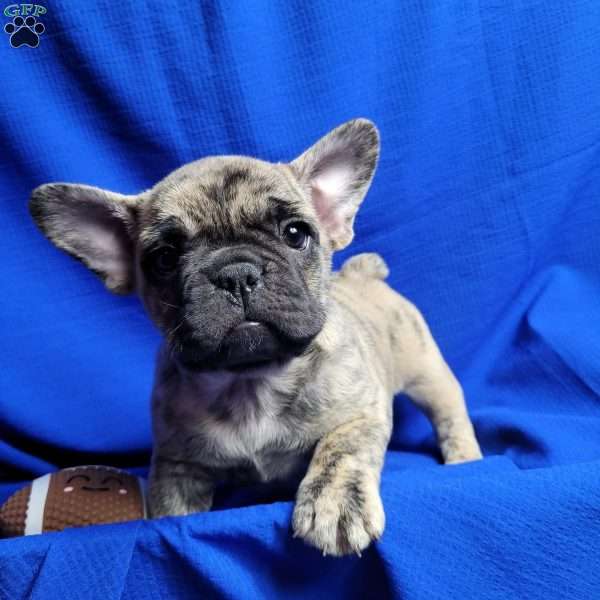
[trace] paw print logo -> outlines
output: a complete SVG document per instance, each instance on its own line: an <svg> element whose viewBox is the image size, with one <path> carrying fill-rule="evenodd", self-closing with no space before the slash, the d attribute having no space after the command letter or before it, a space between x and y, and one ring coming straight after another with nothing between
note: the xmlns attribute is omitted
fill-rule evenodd
<svg viewBox="0 0 600 600"><path fill-rule="evenodd" d="M10 44L14 49L24 45L35 48L39 45L39 36L44 33L46 27L33 16L30 15L25 18L21 16L15 16L12 21L8 23L4 26L4 30L10 37Z"/></svg>

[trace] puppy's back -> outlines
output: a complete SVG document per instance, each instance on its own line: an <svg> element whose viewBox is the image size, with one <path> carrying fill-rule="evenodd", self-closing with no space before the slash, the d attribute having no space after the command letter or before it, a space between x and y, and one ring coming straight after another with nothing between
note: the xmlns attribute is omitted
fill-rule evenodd
<svg viewBox="0 0 600 600"><path fill-rule="evenodd" d="M370 340L369 346L376 352L378 361L385 367L394 392L400 391L407 382L406 373L422 371L419 367L428 365L431 359L437 360L438 352L425 319L415 305L389 286L384 280L390 272L382 257L374 253L364 253L352 257L346 261L333 281L332 296L357 322L356 331L364 332Z"/></svg>

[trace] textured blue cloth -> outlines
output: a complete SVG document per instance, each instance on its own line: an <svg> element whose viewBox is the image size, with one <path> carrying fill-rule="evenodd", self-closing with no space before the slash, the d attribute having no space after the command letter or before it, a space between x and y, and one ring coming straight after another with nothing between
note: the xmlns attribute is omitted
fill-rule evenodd
<svg viewBox="0 0 600 600"><path fill-rule="evenodd" d="M322 2L125 2L57 0L48 3L39 48L10 48L8 34L0 40L0 201L3 214L0 241L0 473L0 501L30 478L62 466L97 462L131 468L147 466L151 441L148 402L157 337L136 299L110 296L94 276L44 240L29 219L25 203L33 186L55 180L82 182L130 193L146 188L180 164L210 154L237 153L288 161L336 124L360 115L376 121L382 133L382 156L376 179L358 217L356 241L349 252L379 251L391 265L390 283L421 307L445 355L463 383L486 460L473 465L442 467L429 423L403 397L396 398L395 429L381 484L388 525L382 540L359 558L324 558L289 535L293 491L254 488L221 491L214 512L188 517L91 528L0 542L0 599L316 598L595 598L600 586L600 3L596 0L514 0Z"/></svg>

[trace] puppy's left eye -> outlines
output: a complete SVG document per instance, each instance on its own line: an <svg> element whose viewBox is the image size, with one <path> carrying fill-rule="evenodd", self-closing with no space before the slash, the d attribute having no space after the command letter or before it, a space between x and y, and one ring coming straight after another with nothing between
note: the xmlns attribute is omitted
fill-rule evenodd
<svg viewBox="0 0 600 600"><path fill-rule="evenodd" d="M307 248L311 237L309 226L305 223L300 221L296 221L286 225L283 232L283 238L287 245L298 250L303 250Z"/></svg>
<svg viewBox="0 0 600 600"><path fill-rule="evenodd" d="M165 247L159 249L154 252L152 258L152 268L155 274L161 277L164 277L170 275L177 268L179 260L179 255L176 249L172 247L165 246Z"/></svg>

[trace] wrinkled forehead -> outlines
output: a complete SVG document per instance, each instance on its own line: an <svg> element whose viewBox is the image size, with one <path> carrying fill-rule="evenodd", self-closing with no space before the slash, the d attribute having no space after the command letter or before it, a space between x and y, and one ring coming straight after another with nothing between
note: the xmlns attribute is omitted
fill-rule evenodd
<svg viewBox="0 0 600 600"><path fill-rule="evenodd" d="M311 219L315 217L310 203L306 202L301 189L287 165L277 165L245 157L213 157L188 164L174 172L151 190L143 224L142 237L150 238L156 235L156 226L164 222L175 223L190 237L200 234L219 234L237 230L246 226L263 222L275 209L297 216Z"/></svg>

